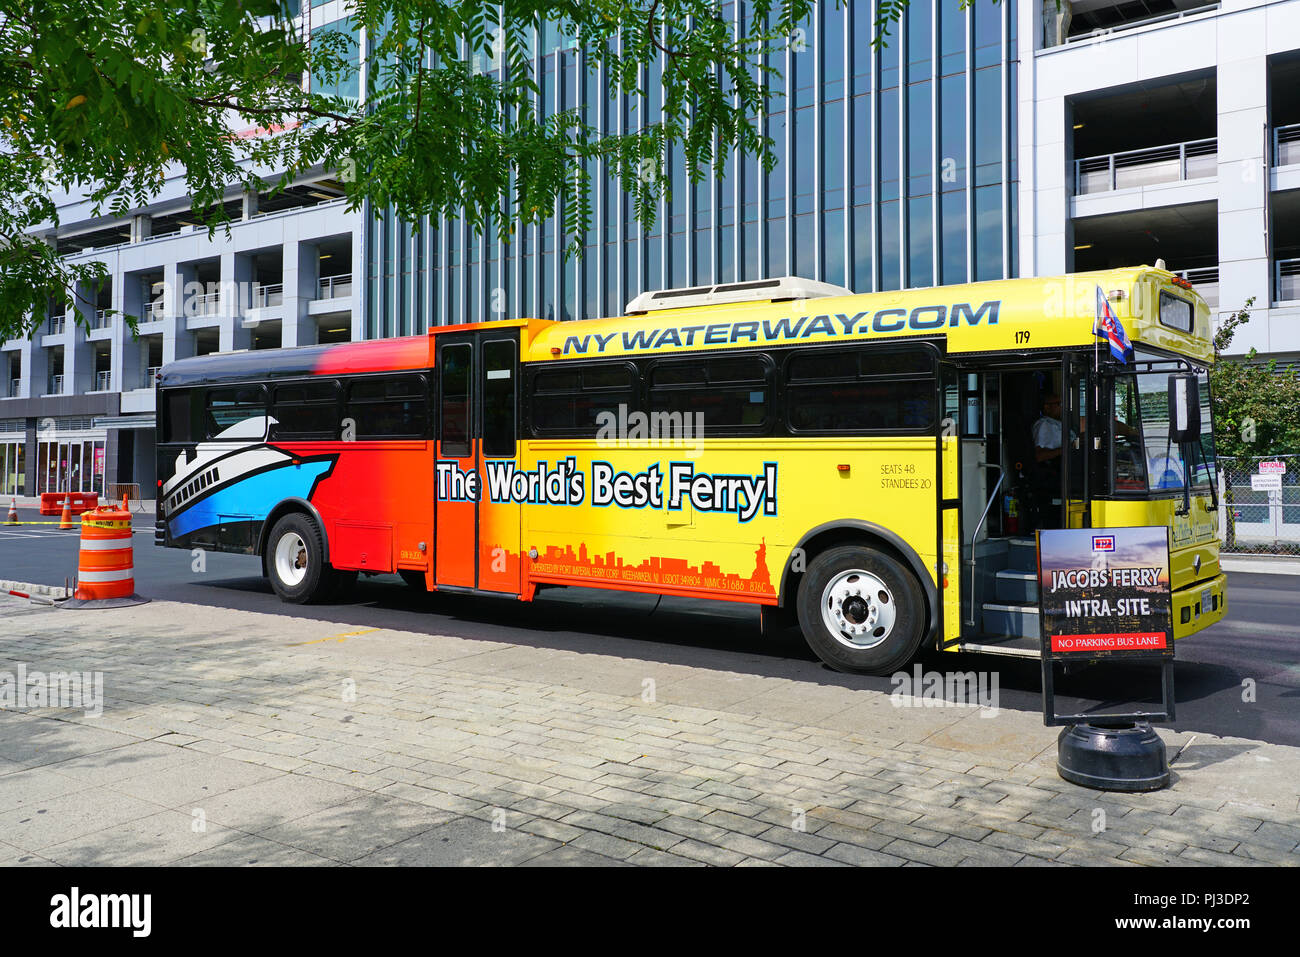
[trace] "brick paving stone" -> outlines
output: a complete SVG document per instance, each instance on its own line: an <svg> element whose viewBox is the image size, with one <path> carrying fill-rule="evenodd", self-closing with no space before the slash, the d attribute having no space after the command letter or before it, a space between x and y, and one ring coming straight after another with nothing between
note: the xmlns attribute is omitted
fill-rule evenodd
<svg viewBox="0 0 1300 957"><path fill-rule="evenodd" d="M804 831L797 831L789 827L773 826L756 835L760 840L813 854L820 854L837 842L821 836L817 834Z"/></svg>
<svg viewBox="0 0 1300 957"><path fill-rule="evenodd" d="M1271 821L1290 826L1296 826L1300 820L1300 816L1295 809L1289 810L1264 806L1249 805L1238 802L1228 802L1223 805L1222 811L1246 819L1253 819L1261 821Z"/></svg>
<svg viewBox="0 0 1300 957"><path fill-rule="evenodd" d="M893 855L862 847L855 844L838 843L825 852L825 857L857 866L901 866L907 863L904 859Z"/></svg>
<svg viewBox="0 0 1300 957"><path fill-rule="evenodd" d="M825 867L850 866L845 862L820 855L810 854L800 850L791 850L777 859L775 863L786 866L809 867Z"/></svg>
<svg viewBox="0 0 1300 957"><path fill-rule="evenodd" d="M878 849L885 854L908 861L916 861L937 866L957 866L967 857L951 848L946 849L942 846L936 847L918 844L901 839L893 839Z"/></svg>
<svg viewBox="0 0 1300 957"><path fill-rule="evenodd" d="M923 827L901 824L895 821L884 820L877 823L872 829L874 833L887 836L891 838L901 838L916 843L934 846L941 844L953 835Z"/></svg>
<svg viewBox="0 0 1300 957"><path fill-rule="evenodd" d="M645 847L626 859L626 863L641 866L682 867L697 867L706 866L705 862L660 851L653 848Z"/></svg>
<svg viewBox="0 0 1300 957"><path fill-rule="evenodd" d="M1143 837L1151 841L1161 841L1178 845L1178 852L1186 845L1193 845L1222 853L1231 853L1241 842L1233 838L1217 836L1206 832L1189 829L1182 829L1166 826L1150 828L1144 832Z"/></svg>
<svg viewBox="0 0 1300 957"><path fill-rule="evenodd" d="M672 853L708 864L720 866L733 866L744 859L745 855L728 849L710 844L706 844L691 838L685 838L671 849Z"/></svg>
<svg viewBox="0 0 1300 957"><path fill-rule="evenodd" d="M866 830L832 822L827 824L817 831L817 836L840 843L845 843L871 849L881 849L894 839L892 835L874 830Z"/></svg>
<svg viewBox="0 0 1300 957"><path fill-rule="evenodd" d="M1247 857L1243 855L1226 854L1193 846L1189 846L1180 853L1183 858L1201 865L1230 866L1270 866L1268 862Z"/></svg>
<svg viewBox="0 0 1300 957"><path fill-rule="evenodd" d="M1053 858L1069 849L1066 845L1053 843L1047 840L1037 840L1006 832L993 831L979 841L981 843L1010 851L1042 857Z"/></svg>
<svg viewBox="0 0 1300 957"><path fill-rule="evenodd" d="M1141 847L1133 847L1127 849L1120 854L1121 859L1146 866L1163 867L1185 867L1200 866L1194 861L1180 857L1175 854L1165 853L1153 849Z"/></svg>
<svg viewBox="0 0 1300 957"><path fill-rule="evenodd" d="M1300 849L1289 852L1266 846L1242 843L1231 852L1235 855L1255 860L1268 862L1272 864L1294 867L1300 867Z"/></svg>
<svg viewBox="0 0 1300 957"><path fill-rule="evenodd" d="M948 837L938 848L962 854L967 858L977 863L1004 866L1014 865L1024 854L1020 851L1003 849L984 842L973 842L957 837Z"/></svg>
<svg viewBox="0 0 1300 957"><path fill-rule="evenodd" d="M565 843L572 841L586 833L580 828L567 825L555 820L544 817L531 817L511 825L515 829Z"/></svg>
<svg viewBox="0 0 1300 957"><path fill-rule="evenodd" d="M756 836L769 829L770 825L768 822L722 810L714 810L700 819L702 823L710 824L751 836Z"/></svg>
<svg viewBox="0 0 1300 957"><path fill-rule="evenodd" d="M1264 821L1250 839L1250 843L1254 845L1264 845L1285 851L1295 851L1300 844L1300 827L1282 824L1270 821Z"/></svg>
<svg viewBox="0 0 1300 957"><path fill-rule="evenodd" d="M642 845L605 833L596 831L586 831L581 836L568 842L567 846L579 848L617 860L626 860L642 849Z"/></svg>
<svg viewBox="0 0 1300 957"><path fill-rule="evenodd" d="M698 803L714 809L726 811L743 816L752 816L763 809L763 805L757 803L738 800L724 795L720 795L710 790L706 793L702 793L697 799Z"/></svg>
<svg viewBox="0 0 1300 957"><path fill-rule="evenodd" d="M1064 864L1088 867L1134 867L1143 866L1139 862L1116 857L1109 857L1099 854L1094 854L1079 849L1071 848L1055 859ZM1124 851L1130 850L1125 847Z"/></svg>

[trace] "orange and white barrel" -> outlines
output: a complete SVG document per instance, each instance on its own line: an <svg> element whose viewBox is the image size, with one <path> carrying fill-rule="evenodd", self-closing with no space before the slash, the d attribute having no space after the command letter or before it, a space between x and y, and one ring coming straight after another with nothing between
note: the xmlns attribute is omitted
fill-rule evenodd
<svg viewBox="0 0 1300 957"><path fill-rule="evenodd" d="M76 599L89 600L130 598L134 593L133 549L131 519L130 513L116 506L101 506L81 514L82 523Z"/></svg>

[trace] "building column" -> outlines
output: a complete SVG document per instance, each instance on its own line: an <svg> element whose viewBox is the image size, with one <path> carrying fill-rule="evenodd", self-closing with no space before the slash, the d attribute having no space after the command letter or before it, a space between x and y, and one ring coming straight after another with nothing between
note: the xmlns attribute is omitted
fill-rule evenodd
<svg viewBox="0 0 1300 957"><path fill-rule="evenodd" d="M40 345L40 333L34 339L25 341L20 352L21 356L22 374L20 386L20 398L32 398L43 394L49 377L49 351Z"/></svg>
<svg viewBox="0 0 1300 957"><path fill-rule="evenodd" d="M251 330L243 326L244 317L250 304L252 277L252 263L249 257L230 252L222 252L220 259L220 287L221 291L220 314L219 350L223 352L251 348Z"/></svg>
<svg viewBox="0 0 1300 957"><path fill-rule="evenodd" d="M296 237L284 243L282 254L283 311L281 346L285 347L315 344L317 340L315 322L309 314L309 304L315 300L319 274L319 249L315 243L299 241Z"/></svg>
<svg viewBox="0 0 1300 957"><path fill-rule="evenodd" d="M66 326L66 341L63 354L63 372L64 380L62 394L67 395L82 394L94 390L94 348L86 339L87 329L93 321L96 307L93 286L89 283L77 283L73 294L73 307L81 316L80 320L75 320L70 316Z"/></svg>
<svg viewBox="0 0 1300 957"><path fill-rule="evenodd" d="M184 287L184 271L176 262L168 262L164 267L164 302L163 353L162 360L164 365L177 360L193 356L195 351L195 338L193 333L189 331L183 311Z"/></svg>
<svg viewBox="0 0 1300 957"><path fill-rule="evenodd" d="M368 299L370 292L368 281L368 266L364 241L368 219L363 219L351 233L351 274L352 278L351 341L359 341L365 338L365 315L360 304ZM434 325L437 312L432 294L425 302L426 318L425 328ZM445 267L445 262L440 260L436 270L433 264L433 255L426 254L426 267L431 275ZM515 295L520 295L518 276L513 284ZM619 235L620 249L624 238ZM425 228L432 232L432 223ZM521 311L510 315L522 315ZM617 271L622 274L622 267Z"/></svg>
<svg viewBox="0 0 1300 957"><path fill-rule="evenodd" d="M140 387L139 341L133 337L124 316L129 313L141 320L145 319L139 306L138 280L118 270L114 270L114 281L111 304L116 314L110 334L110 371L114 390L120 393ZM127 283L134 283L135 289L127 289Z"/></svg>
<svg viewBox="0 0 1300 957"><path fill-rule="evenodd" d="M1269 196L1267 144L1268 133L1266 37L1257 29L1258 23L1251 18L1222 18L1220 25L1219 62L1217 69L1217 112L1219 292L1220 312L1231 313L1243 307L1246 300L1254 296L1253 319L1237 331L1231 346L1232 353L1244 353L1252 347L1268 352L1268 308L1271 302L1270 253L1266 236Z"/></svg>

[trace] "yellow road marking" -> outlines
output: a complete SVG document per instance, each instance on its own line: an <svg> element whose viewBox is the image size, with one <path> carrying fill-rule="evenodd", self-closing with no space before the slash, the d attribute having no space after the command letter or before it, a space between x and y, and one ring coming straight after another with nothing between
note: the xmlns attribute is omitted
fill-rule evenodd
<svg viewBox="0 0 1300 957"><path fill-rule="evenodd" d="M382 629L365 629L319 639L298 643L294 643L290 646L301 646L334 641L341 642L351 637L377 632Z"/></svg>

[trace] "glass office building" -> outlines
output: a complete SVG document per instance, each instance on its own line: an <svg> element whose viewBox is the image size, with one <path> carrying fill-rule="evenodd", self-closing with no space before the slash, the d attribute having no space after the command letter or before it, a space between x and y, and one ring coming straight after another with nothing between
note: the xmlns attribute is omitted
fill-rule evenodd
<svg viewBox="0 0 1300 957"><path fill-rule="evenodd" d="M977 0L964 11L956 0L913 0L881 49L874 49L874 2L821 2L784 52L768 60L781 73L780 90L759 122L775 143L777 166L768 174L752 156L708 172L699 183L690 183L680 153L669 157L671 200L660 203L656 223L645 229L634 219L631 200L603 168L593 167L593 217L580 256L565 256L566 224L560 215L521 230L511 243L498 242L494 231L477 235L458 219L434 218L415 230L387 210L367 215L365 338L419 333L433 325L529 316L569 320L621 313L626 302L642 291L794 274L850 287L861 292L1015 276L1017 228L1016 104L1017 0ZM660 110L658 63L643 68L643 94L610 99L601 70L588 70L581 54L559 31L543 30L535 38L533 62L540 89L538 113L577 109L601 131L622 133ZM723 4L723 15L745 30L753 7L745 1Z"/></svg>

